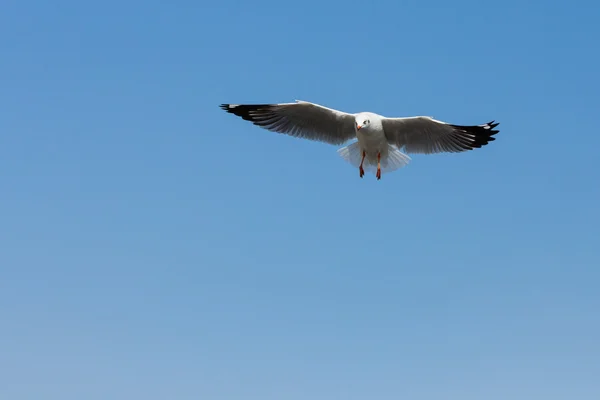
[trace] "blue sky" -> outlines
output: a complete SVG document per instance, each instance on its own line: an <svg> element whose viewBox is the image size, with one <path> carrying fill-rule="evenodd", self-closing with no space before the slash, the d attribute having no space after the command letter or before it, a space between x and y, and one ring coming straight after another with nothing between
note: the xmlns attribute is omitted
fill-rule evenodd
<svg viewBox="0 0 600 400"><path fill-rule="evenodd" d="M343 1L259 2L60 1L55 2L7 0L0 5L1 76L0 111L0 399L150 399L272 400L369 399L600 399L600 294L598 127L600 58L597 49L599 6L594 2L373 1L352 7ZM337 147L264 131L217 108L220 103L282 102L304 99L349 112L368 110L391 116L428 115L461 125L500 121L498 140L475 152L432 156L416 155L407 167L376 180L371 174L364 179L336 154Z"/></svg>

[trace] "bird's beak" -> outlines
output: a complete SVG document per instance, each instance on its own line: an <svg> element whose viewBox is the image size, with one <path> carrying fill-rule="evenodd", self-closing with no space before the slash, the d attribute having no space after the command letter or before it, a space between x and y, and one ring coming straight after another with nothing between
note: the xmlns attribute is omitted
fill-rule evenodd
<svg viewBox="0 0 600 400"><path fill-rule="evenodd" d="M361 125L357 125L357 130L360 130L361 129Z"/></svg>

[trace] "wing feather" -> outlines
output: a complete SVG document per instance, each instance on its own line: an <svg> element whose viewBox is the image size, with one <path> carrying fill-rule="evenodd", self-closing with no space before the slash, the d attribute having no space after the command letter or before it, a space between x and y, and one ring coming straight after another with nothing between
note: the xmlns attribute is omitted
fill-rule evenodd
<svg viewBox="0 0 600 400"><path fill-rule="evenodd" d="M495 140L494 135L500 131L495 129L499 124L493 121L480 125L467 126L450 124L427 117L396 118L383 118L382 123L386 137L389 143L403 149L408 153L418 153L427 154L447 152L462 152L480 148Z"/></svg>
<svg viewBox="0 0 600 400"><path fill-rule="evenodd" d="M267 130L305 139L339 145L355 137L354 122L354 115L305 101L297 101L293 103L267 104L220 104L222 109Z"/></svg>

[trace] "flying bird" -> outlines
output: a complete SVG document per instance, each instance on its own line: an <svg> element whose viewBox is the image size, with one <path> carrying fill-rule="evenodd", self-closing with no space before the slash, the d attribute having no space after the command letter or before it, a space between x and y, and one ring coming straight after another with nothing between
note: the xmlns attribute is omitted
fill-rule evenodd
<svg viewBox="0 0 600 400"><path fill-rule="evenodd" d="M494 128L500 124L493 121L479 125L457 125L444 122L425 116L390 118L371 112L347 113L306 101L297 100L292 103L266 104L220 104L222 109L267 130L292 136L336 145L340 145L352 139L358 139L352 143L338 150L339 155L345 160L358 169L361 179L365 174L365 169L375 173L377 180L381 179L382 173L390 172L406 166L412 159L402 152L426 154L449 152L463 152L484 146L496 139L492 136L500 132Z"/></svg>

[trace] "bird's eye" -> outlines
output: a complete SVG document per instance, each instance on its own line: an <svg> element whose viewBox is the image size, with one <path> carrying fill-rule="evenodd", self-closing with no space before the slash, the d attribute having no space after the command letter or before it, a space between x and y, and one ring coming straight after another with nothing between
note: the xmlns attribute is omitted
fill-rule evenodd
<svg viewBox="0 0 600 400"><path fill-rule="evenodd" d="M366 125L368 122L366 119L363 123L363 125Z"/></svg>

